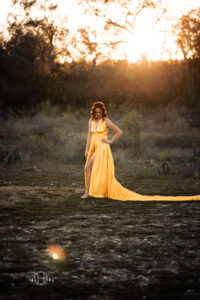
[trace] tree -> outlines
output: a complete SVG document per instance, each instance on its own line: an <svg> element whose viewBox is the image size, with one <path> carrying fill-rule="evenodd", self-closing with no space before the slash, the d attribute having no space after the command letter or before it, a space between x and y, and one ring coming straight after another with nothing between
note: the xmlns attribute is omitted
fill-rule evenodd
<svg viewBox="0 0 200 300"><path fill-rule="evenodd" d="M9 40L6 41L1 38L0 64L1 68L1 72L0 99L1 105L4 109L10 106L15 109L26 108L31 108L48 97L48 87L51 86L52 78L56 75L59 70L59 64L57 60L58 55L63 55L63 51L69 55L68 50L58 50L54 41L57 40L62 39L62 36L68 32L67 29L59 28L54 24L54 21L48 18L48 12L50 13L56 9L56 5L52 5L51 1L46 1L46 6L39 6L41 12L44 11L43 17L39 19L38 17L32 18L31 15L31 10L34 6L39 5L37 1L23 0L19 1L13 0L13 5L14 11L9 14L8 19L8 24ZM14 10L16 5L18 6L18 10ZM23 15L23 19L18 18ZM18 14L20 7L21 10L18 16Z"/></svg>
<svg viewBox="0 0 200 300"><path fill-rule="evenodd" d="M124 43L129 43L130 37L134 36L135 30L135 24L137 19L142 12L147 9L153 10L156 13L152 17L154 20L152 27L152 30L158 24L162 17L167 11L165 7L163 7L161 0L141 0L137 1L127 0L106 0L102 1L94 0L80 0L79 5L85 6L85 13L93 16L96 20L101 19L102 28L99 31L99 25L97 29L82 28L79 30L81 34L82 42L86 46L90 53L96 54L94 59L97 59L103 51L102 50L102 46L104 46L104 50L109 48L112 50L116 49L119 44ZM141 55L142 58L145 62L147 59L147 53L142 52Z"/></svg>
<svg viewBox="0 0 200 300"><path fill-rule="evenodd" d="M174 26L173 30L177 37L177 45L181 50L183 54L185 60L189 58L190 57L196 58L200 58L200 8L196 9L194 9L190 11L187 15L184 15L180 18L178 23Z"/></svg>
<svg viewBox="0 0 200 300"><path fill-rule="evenodd" d="M58 50L58 42L60 45L69 33L65 23L66 20L63 20L62 26L55 25L55 17L54 13L56 10L58 5L56 4L57 0L47 0L43 1L35 0L12 0L12 4L13 10L8 16L8 29L10 36L14 35L17 27L21 26L20 28L24 34L30 31L37 35L43 36L44 40L48 43L50 48L56 59L60 56L70 56L70 53L67 47L60 47ZM33 17L31 13L33 9L39 13L39 16Z"/></svg>
<svg viewBox="0 0 200 300"><path fill-rule="evenodd" d="M196 9L192 9L187 15L183 15L176 24L173 28L173 32L177 37L176 43L179 49L181 49L186 65L185 72L185 76L187 79L187 85L190 101L197 98L199 94L200 74L199 69L200 71L200 12L200 8Z"/></svg>

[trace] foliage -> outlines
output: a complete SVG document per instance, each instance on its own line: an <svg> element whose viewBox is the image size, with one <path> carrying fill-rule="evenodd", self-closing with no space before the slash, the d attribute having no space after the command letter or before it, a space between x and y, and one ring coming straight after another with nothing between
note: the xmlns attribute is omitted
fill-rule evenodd
<svg viewBox="0 0 200 300"><path fill-rule="evenodd" d="M128 144L132 144L133 146L133 151L135 156L139 156L141 151L140 146L141 143L140 138L141 127L141 123L143 120L143 116L139 113L137 111L133 110L134 111L130 111L123 117L122 122L122 126L124 134L123 135L123 140Z"/></svg>
<svg viewBox="0 0 200 300"><path fill-rule="evenodd" d="M200 87L199 66L200 61L193 61L191 67L185 62L156 62L144 65L130 64L122 61L114 62L106 62L96 66L91 63L85 62L75 62L61 66L58 65L55 73L51 73L50 63L48 60L40 58L40 62L36 59L29 59L21 53L26 53L30 57L36 57L37 51L25 51L29 41L34 43L39 47L40 45L37 39L31 35L26 35L24 39L23 45L25 45L22 52L10 44L8 49L1 49L0 62L3 67L0 74L1 80L1 108L5 110L9 107L13 110L24 109L28 112L36 110L40 103L46 100L53 106L59 106L61 111L69 106L73 109L90 107L92 102L96 100L104 101L108 108L112 108L139 109L143 107L150 109L160 106L161 107L172 103L178 105L185 105L188 107L194 107L199 104ZM42 44L38 51L43 52ZM17 46L21 49L21 41Z"/></svg>
<svg viewBox="0 0 200 300"><path fill-rule="evenodd" d="M0 108L3 114L12 111L33 114L42 108L46 101L50 106L59 107L61 112L68 109L78 109L90 107L93 101L99 100L105 102L107 108L128 109L139 109L143 107L149 109L170 104L184 105L190 107L195 107L199 105L200 95L200 72L199 41L199 21L195 16L199 16L199 10L190 12L187 16L183 16L181 21L177 25L177 33L181 42L187 58L190 50L193 57L180 62L174 61L162 62L150 62L130 64L126 61L119 61L105 60L100 64L96 64L96 61L88 62L84 59L62 64L57 62L58 56L64 54L57 49L54 43L55 39L61 39L69 32L57 27L45 14L47 10L51 11L55 9L50 0L45 2L43 9L44 15L42 19L32 19L30 9L39 1L23 0L17 1L13 0L13 4L20 4L25 16L21 22L15 15L9 17L9 27L10 39L6 40L1 34L0 39ZM89 42L87 32L82 31L85 41ZM90 49L91 53L95 51L100 56L94 44ZM71 56L66 46L65 54Z"/></svg>
<svg viewBox="0 0 200 300"><path fill-rule="evenodd" d="M177 44L178 46L181 50L183 54L185 59L187 59L190 55L194 58L200 58L200 8L196 9L194 9L190 11L187 15L183 15L180 19L178 23L174 26L174 31L177 36L178 36L177 40Z"/></svg>
<svg viewBox="0 0 200 300"><path fill-rule="evenodd" d="M32 107L36 107L38 103L47 100L46 96L49 86L51 86L53 78L57 72L59 65L56 60L59 53L54 44L54 40L55 38L59 39L64 32L56 27L53 22L49 21L45 14L42 19L33 19L30 12L31 8L38 3L37 1L21 0L20 2L13 0L13 5L20 5L24 13L24 20L19 20L17 13L10 13L8 19L8 29L10 36L9 40L5 40L1 35L0 44L0 62L1 70L0 75L1 81L0 86L1 92L0 97L2 110L10 107L15 110L23 109L27 110ZM53 10L57 7L47 1L43 10Z"/></svg>

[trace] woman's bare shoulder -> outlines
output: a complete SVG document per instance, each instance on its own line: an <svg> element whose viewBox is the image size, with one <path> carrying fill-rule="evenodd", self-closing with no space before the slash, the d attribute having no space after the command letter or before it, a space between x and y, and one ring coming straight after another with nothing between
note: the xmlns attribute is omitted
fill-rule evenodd
<svg viewBox="0 0 200 300"><path fill-rule="evenodd" d="M105 120L106 123L110 123L111 121L107 116Z"/></svg>
<svg viewBox="0 0 200 300"><path fill-rule="evenodd" d="M109 126L111 122L109 118L107 117L106 116L105 121L106 127L109 128L111 126Z"/></svg>

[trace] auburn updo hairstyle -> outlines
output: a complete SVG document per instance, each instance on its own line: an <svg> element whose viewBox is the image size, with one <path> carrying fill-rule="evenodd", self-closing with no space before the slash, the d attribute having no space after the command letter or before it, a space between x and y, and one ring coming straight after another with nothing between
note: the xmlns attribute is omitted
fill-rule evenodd
<svg viewBox="0 0 200 300"><path fill-rule="evenodd" d="M92 106L90 114L91 112L91 116L92 120L95 120L95 112L96 108L100 108L102 112L102 117L104 121L107 116L107 114L105 106L103 102L97 101L93 103Z"/></svg>

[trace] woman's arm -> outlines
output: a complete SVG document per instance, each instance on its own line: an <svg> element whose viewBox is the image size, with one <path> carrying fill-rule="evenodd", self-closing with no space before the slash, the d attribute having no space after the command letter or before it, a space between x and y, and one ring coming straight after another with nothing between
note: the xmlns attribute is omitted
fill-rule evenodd
<svg viewBox="0 0 200 300"><path fill-rule="evenodd" d="M91 117L88 123L88 133L86 146L86 150L84 151L88 151L90 146L92 134L91 129Z"/></svg>
<svg viewBox="0 0 200 300"><path fill-rule="evenodd" d="M116 132L116 133L111 140L108 141L111 143L113 143L115 141L122 135L123 131L117 126L109 119L106 119L106 126L111 129L111 130Z"/></svg>

